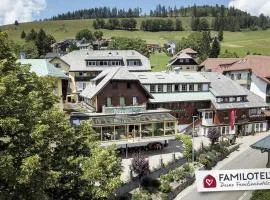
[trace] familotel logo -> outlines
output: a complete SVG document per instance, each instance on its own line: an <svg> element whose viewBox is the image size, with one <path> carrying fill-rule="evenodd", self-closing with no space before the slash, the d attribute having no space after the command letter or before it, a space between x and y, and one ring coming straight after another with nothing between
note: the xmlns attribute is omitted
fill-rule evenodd
<svg viewBox="0 0 270 200"><path fill-rule="evenodd" d="M213 176L209 175L207 175L203 180L203 184L204 188L215 188L216 186L216 180Z"/></svg>
<svg viewBox="0 0 270 200"><path fill-rule="evenodd" d="M197 191L200 192L224 191L243 190L253 190L270 189L270 168L261 168L257 169L245 169L223 170L200 170L196 171L195 176L196 174Z"/></svg>

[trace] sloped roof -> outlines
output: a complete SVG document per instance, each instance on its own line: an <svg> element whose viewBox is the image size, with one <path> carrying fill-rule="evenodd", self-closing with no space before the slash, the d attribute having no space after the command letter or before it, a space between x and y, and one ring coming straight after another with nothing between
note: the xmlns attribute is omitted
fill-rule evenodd
<svg viewBox="0 0 270 200"><path fill-rule="evenodd" d="M254 149L260 149L258 150L269 152L270 150L270 135L269 135L265 137L251 145L250 147Z"/></svg>
<svg viewBox="0 0 270 200"><path fill-rule="evenodd" d="M135 74L142 84L162 84L185 83L209 83L210 81L205 78L201 73L197 72L186 72L182 71L178 73L173 71L171 72L133 72L131 73Z"/></svg>
<svg viewBox="0 0 270 200"><path fill-rule="evenodd" d="M145 57L145 56L134 50L77 50L69 53L61 57L61 59L70 65L70 71L102 71L106 69L116 68L114 67L116 66L86 66L86 60L107 60L116 59L123 60L124 62L125 68L126 66L129 71L150 71L151 67L149 59ZM142 63L142 66L127 66L127 59L140 59Z"/></svg>
<svg viewBox="0 0 270 200"><path fill-rule="evenodd" d="M205 70L209 70L215 72L221 72L224 70L220 67L223 65L231 65L236 62L240 60L240 58L207 58L205 61L200 64L200 66L203 66L207 69Z"/></svg>
<svg viewBox="0 0 270 200"><path fill-rule="evenodd" d="M51 76L60 78L64 78L67 79L68 77L64 72L59 69L58 69L52 64L47 60L45 59L21 59L17 61L24 65L28 64L31 66L30 71L34 72L39 76Z"/></svg>
<svg viewBox="0 0 270 200"><path fill-rule="evenodd" d="M220 103L212 102L215 107L218 111L220 109L222 110L226 109L239 108L256 108L269 107L267 103L265 103L263 99L259 96L248 90L244 88L246 90L247 94L247 101L243 102L239 102L225 103Z"/></svg>
<svg viewBox="0 0 270 200"><path fill-rule="evenodd" d="M88 84L88 86L82 91L81 96L88 98L90 98L90 99L97 95L108 83L111 80L129 80L138 81L141 86L146 93L151 97L153 96L140 84L139 80L134 74L130 72L124 67L116 67L114 68L105 70L95 78L91 80L94 82L102 78L103 78L98 85Z"/></svg>
<svg viewBox="0 0 270 200"><path fill-rule="evenodd" d="M211 85L210 90L216 97L221 96L225 97L226 96L246 96L247 94L247 90L236 82L225 76L220 73L214 72L202 72L201 74L207 79L211 82L210 87Z"/></svg>
<svg viewBox="0 0 270 200"><path fill-rule="evenodd" d="M181 59L193 59L191 56L185 53L180 53L176 55L171 59L169 64L167 65L169 66L173 64L176 60Z"/></svg>
<svg viewBox="0 0 270 200"><path fill-rule="evenodd" d="M191 48L187 48L185 49L184 49L180 51L182 53L191 54L195 54L199 53Z"/></svg>
<svg viewBox="0 0 270 200"><path fill-rule="evenodd" d="M270 78L270 56L253 55L249 55L245 57L236 62L231 66L223 71L230 71L247 70L251 70L259 77L263 79L268 82L270 82L267 78Z"/></svg>

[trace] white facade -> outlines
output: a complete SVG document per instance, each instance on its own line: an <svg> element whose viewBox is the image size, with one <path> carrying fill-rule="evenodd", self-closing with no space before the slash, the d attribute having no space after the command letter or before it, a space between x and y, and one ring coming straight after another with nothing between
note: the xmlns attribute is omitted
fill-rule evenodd
<svg viewBox="0 0 270 200"><path fill-rule="evenodd" d="M258 77L253 73L251 77L252 80L250 90L251 91L258 95L259 96L265 101L266 101L266 93L267 83L260 78Z"/></svg>

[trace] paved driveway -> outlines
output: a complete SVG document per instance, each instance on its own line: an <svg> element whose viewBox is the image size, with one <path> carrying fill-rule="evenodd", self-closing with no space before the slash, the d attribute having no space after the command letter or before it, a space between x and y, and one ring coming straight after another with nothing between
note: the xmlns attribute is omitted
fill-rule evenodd
<svg viewBox="0 0 270 200"><path fill-rule="evenodd" d="M173 154L174 152L176 157L180 157L183 156L181 152L182 150L182 145L177 141L169 141L169 145L162 150L148 151L142 151L143 154L148 157L149 161L150 169L156 168L160 166L160 158L162 158L164 163L167 163L173 159ZM132 156L131 154L129 158L122 158L122 162L123 170L121 177L121 180L124 181L128 181L130 177L129 172L129 167L131 164Z"/></svg>

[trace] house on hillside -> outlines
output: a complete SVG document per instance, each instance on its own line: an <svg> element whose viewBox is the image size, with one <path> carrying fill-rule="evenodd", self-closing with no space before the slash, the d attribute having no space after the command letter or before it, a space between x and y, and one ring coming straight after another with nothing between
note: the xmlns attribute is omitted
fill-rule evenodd
<svg viewBox="0 0 270 200"><path fill-rule="evenodd" d="M46 76L52 77L56 78L55 87L54 93L59 97L59 105L60 109L63 109L63 104L66 99L68 90L69 81L69 77L61 70L57 68L52 64L45 59L22 59L17 61L21 63L21 64L26 65L30 65L30 71L34 72L39 76L45 77Z"/></svg>
<svg viewBox="0 0 270 200"><path fill-rule="evenodd" d="M199 66L195 59L189 55L185 53L181 53L176 56L173 57L170 61L168 65L167 65L169 70L173 70L176 69L180 71L197 71L199 70Z"/></svg>
<svg viewBox="0 0 270 200"><path fill-rule="evenodd" d="M74 42L74 39L67 39L63 40L56 42L55 43L51 45L51 47L53 51L53 53L61 53L61 54L69 52L68 51L68 49L70 45L74 44L75 40Z"/></svg>
<svg viewBox="0 0 270 200"><path fill-rule="evenodd" d="M229 67L233 64L241 59L242 58L208 58L200 64L200 71L217 72L222 72L224 68L228 68Z"/></svg>
<svg viewBox="0 0 270 200"><path fill-rule="evenodd" d="M121 66L125 67L129 71L151 71L151 67L150 62L147 57L134 50L78 50L69 53L59 58L54 58L49 61L61 69L68 73L71 79L71 89L72 93L69 95L73 95L72 98L76 101L80 100L79 97L79 93L86 88L90 81L103 71L107 69L115 68Z"/></svg>

